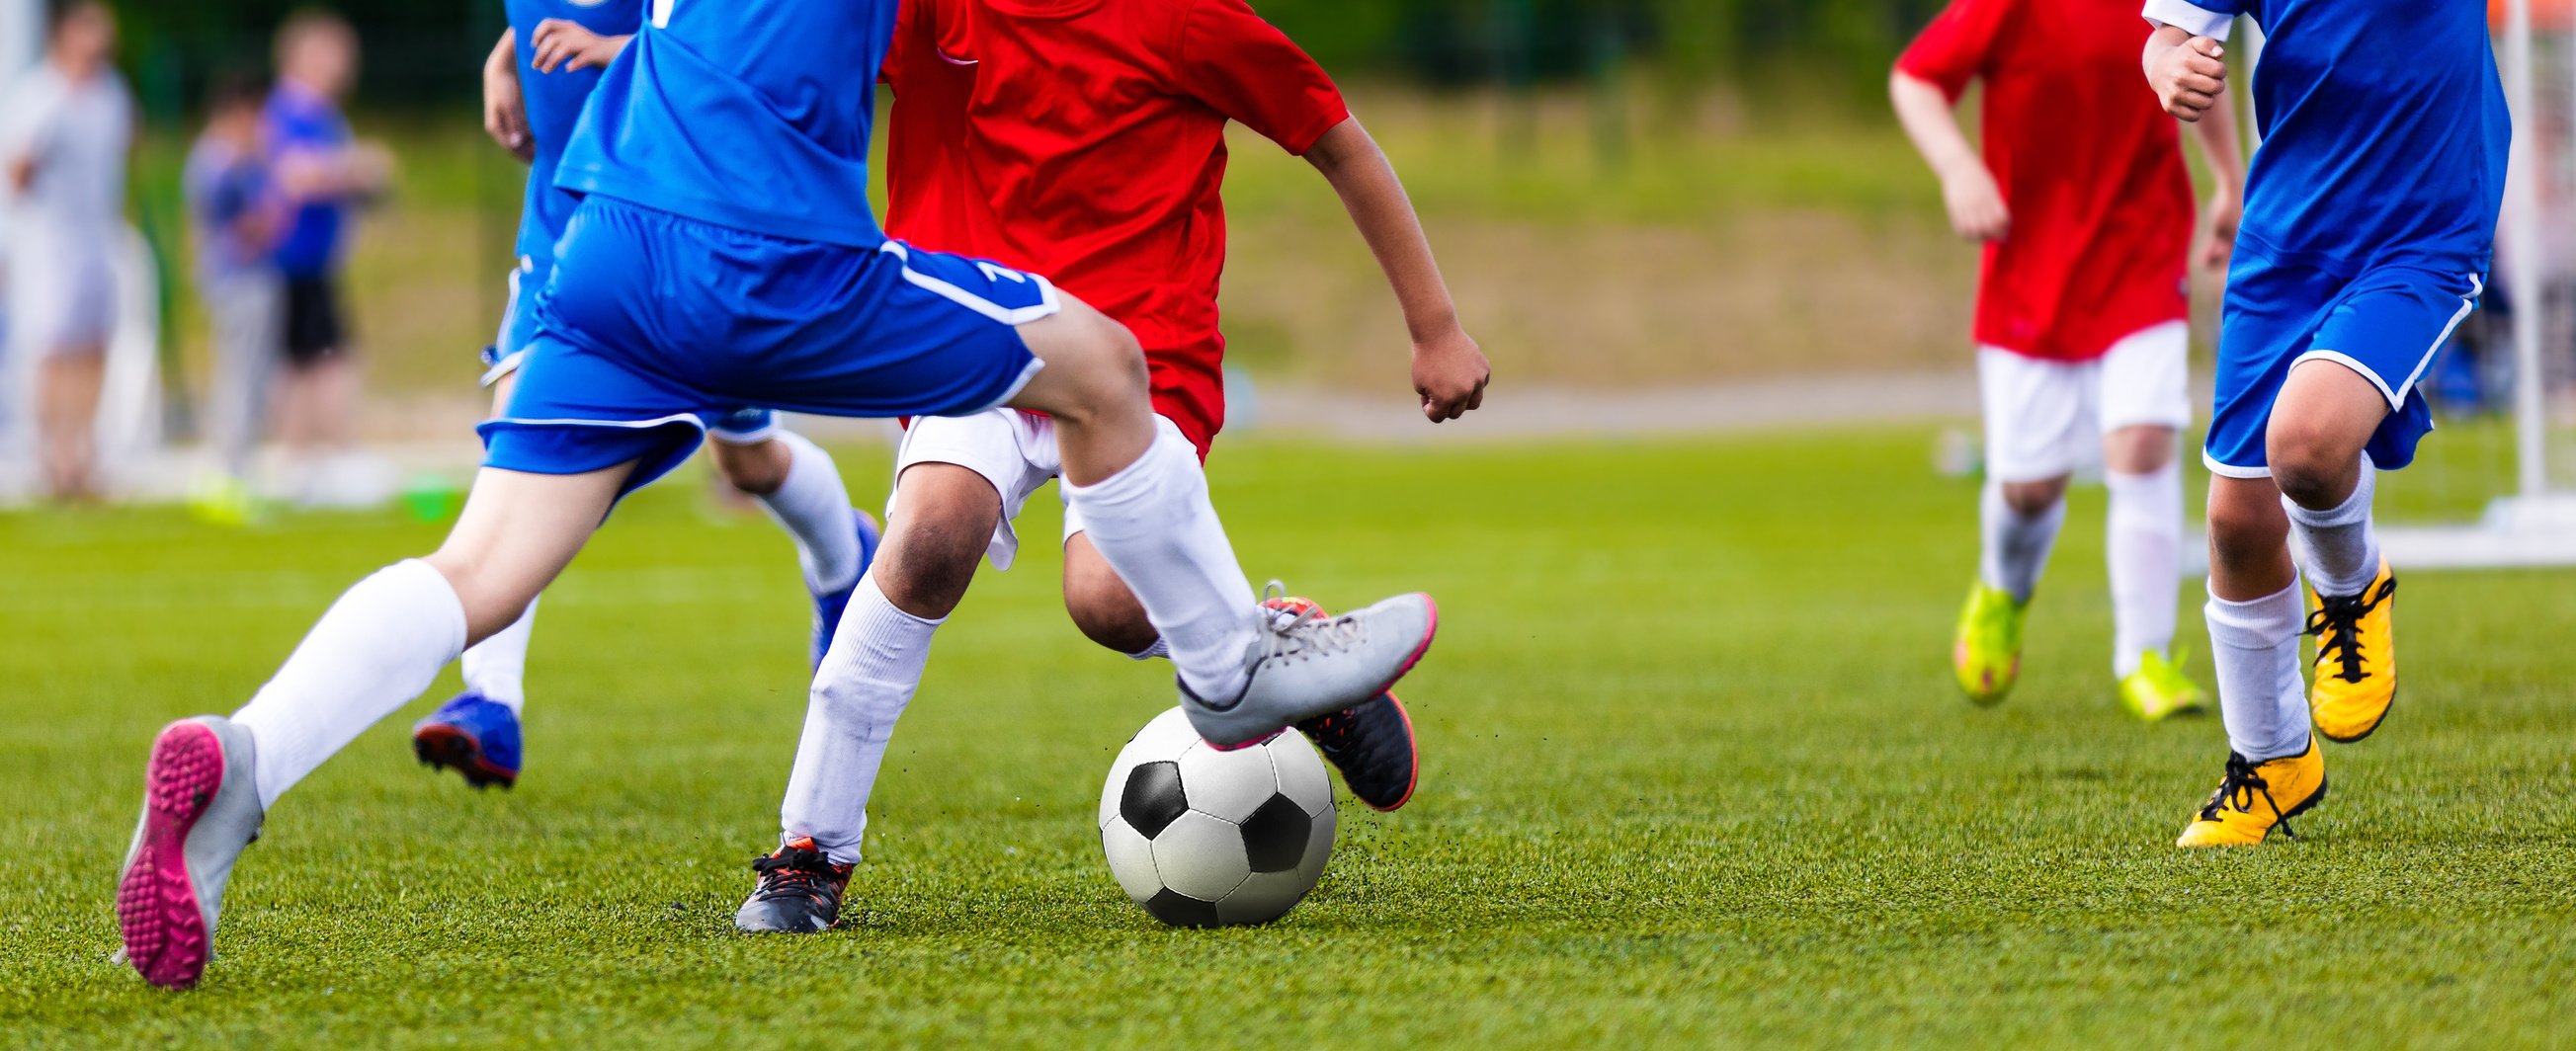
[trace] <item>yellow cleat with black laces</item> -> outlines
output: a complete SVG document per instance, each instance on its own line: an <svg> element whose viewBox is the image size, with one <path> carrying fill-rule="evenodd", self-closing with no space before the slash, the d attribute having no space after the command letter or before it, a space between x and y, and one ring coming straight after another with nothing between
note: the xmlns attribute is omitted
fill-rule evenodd
<svg viewBox="0 0 2576 1051"><path fill-rule="evenodd" d="M2383 559L2376 577L2358 596L2332 597L2312 593L2315 607L2305 630L2317 640L2310 699L2317 731L2336 743L2354 743L2371 735L2385 719L2396 694L2396 665L2393 640L2393 610L2397 581Z"/></svg>
<svg viewBox="0 0 2576 1051"><path fill-rule="evenodd" d="M2323 756L2313 739L2302 754L2257 762L2231 751L2222 783L2177 840L2177 846L2188 848L2260 844L2275 827L2295 839L2289 820L2307 811L2325 798L2327 786Z"/></svg>

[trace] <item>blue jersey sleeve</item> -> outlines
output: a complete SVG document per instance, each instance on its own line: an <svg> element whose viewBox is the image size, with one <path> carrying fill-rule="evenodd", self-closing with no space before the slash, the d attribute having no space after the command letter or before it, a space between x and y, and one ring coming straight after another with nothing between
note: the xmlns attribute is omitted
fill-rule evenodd
<svg viewBox="0 0 2576 1051"><path fill-rule="evenodd" d="M2195 35L2224 40L2237 16L2248 11L2251 0L2147 0L2143 13L2146 19L2159 25L2168 25L2183 29Z"/></svg>

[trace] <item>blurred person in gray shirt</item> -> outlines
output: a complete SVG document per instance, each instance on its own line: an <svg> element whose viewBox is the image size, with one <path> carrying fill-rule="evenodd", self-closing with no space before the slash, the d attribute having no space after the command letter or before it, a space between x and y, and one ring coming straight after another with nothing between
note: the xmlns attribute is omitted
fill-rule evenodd
<svg viewBox="0 0 2576 1051"><path fill-rule="evenodd" d="M0 175L14 200L10 252L11 353L37 359L36 415L46 488L58 500L95 496L95 427L108 343L117 321L117 300L112 255L124 228L125 175L133 136L133 107L129 92L109 62L115 38L114 18L103 4L84 0L63 7L52 25L45 61L10 88L0 109Z"/></svg>

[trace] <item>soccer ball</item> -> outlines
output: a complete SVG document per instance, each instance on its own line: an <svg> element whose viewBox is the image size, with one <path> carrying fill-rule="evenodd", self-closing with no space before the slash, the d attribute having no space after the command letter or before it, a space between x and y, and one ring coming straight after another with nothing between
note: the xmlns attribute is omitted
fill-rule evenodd
<svg viewBox="0 0 2576 1051"><path fill-rule="evenodd" d="M1284 915L1313 889L1332 850L1336 825L1334 792L1321 759L1299 732L1285 732L1262 744L1225 752L1212 748L1197 734L1178 707L1153 719L1120 750L1105 786L1098 814L1104 851L1117 882L1132 900L1168 925L1193 927L1265 923Z"/></svg>

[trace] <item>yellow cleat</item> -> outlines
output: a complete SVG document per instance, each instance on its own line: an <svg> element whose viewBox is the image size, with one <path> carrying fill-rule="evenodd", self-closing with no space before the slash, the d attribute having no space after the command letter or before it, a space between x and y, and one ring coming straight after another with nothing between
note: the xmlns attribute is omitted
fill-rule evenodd
<svg viewBox="0 0 2576 1051"><path fill-rule="evenodd" d="M2143 654L2140 667L2117 685L2122 706L2144 721L2157 722L2174 715L2201 712L2205 705L2205 693L2182 670L2188 653L2178 650L2170 661L2164 654L2151 651Z"/></svg>
<svg viewBox="0 0 2576 1051"><path fill-rule="evenodd" d="M2384 559L2376 577L2359 595L2339 598L2314 595L2316 608L2309 618L2307 633L2318 638L2310 703L2318 732L2336 743L2353 743L2371 735L2385 718L2396 694L2396 666L2393 641L2393 598L2398 585Z"/></svg>
<svg viewBox="0 0 2576 1051"><path fill-rule="evenodd" d="M2222 783L2176 842L2186 848L2260 844L2276 825L2285 835L2296 836L2287 819L2303 814L2326 797L2327 783L2322 755L2312 739L2304 753L2255 763L2231 752Z"/></svg>
<svg viewBox="0 0 2576 1051"><path fill-rule="evenodd" d="M1958 624L1953 657L1957 681L1970 700L1982 706L2001 702L2016 683L2021 662L2023 628L2027 606L2004 592L1980 582L1973 587Z"/></svg>

